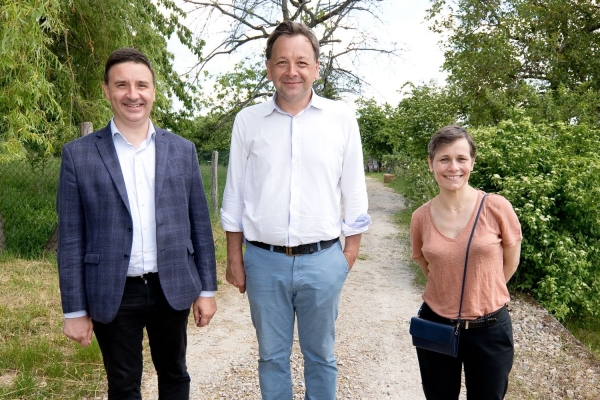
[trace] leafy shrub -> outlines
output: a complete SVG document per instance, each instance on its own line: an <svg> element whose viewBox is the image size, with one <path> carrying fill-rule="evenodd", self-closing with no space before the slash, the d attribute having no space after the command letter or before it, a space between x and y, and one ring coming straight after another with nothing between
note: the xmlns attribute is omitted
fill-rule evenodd
<svg viewBox="0 0 600 400"><path fill-rule="evenodd" d="M600 172L600 159L597 153L600 144L598 131L585 125L551 124L534 124L527 118L517 118L502 122L496 127L474 129L472 133L478 146L478 156L471 183L484 190L501 194L511 202L521 222L523 234L521 265L512 283L520 289L532 291L550 312L561 320L573 315L598 315L600 308L600 250L598 240L600 236L600 204L597 200L600 189L596 182Z"/></svg>

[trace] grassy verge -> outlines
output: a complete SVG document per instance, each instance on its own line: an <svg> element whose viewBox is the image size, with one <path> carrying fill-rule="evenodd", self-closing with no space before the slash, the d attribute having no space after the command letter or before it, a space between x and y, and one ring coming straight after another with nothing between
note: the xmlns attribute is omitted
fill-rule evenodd
<svg viewBox="0 0 600 400"><path fill-rule="evenodd" d="M6 164L0 164L0 211L2 215L7 249L13 254L17 254L24 258L34 259L42 256L44 247L57 224L55 205L60 159L51 158L42 163L35 164L35 169L31 164L24 161L16 161Z"/></svg>
<svg viewBox="0 0 600 400"><path fill-rule="evenodd" d="M99 349L95 341L85 349L68 340L62 333L62 316L55 260L49 258L32 261L2 256L0 263L0 399L79 399L95 397L105 391L102 362Z"/></svg>
<svg viewBox="0 0 600 400"><path fill-rule="evenodd" d="M564 326L600 360L600 317L585 317L578 319L573 319L565 322ZM415 208L407 207L395 215L395 220L398 225L408 228L410 224L411 215ZM411 182L404 182L401 178L397 178L391 183L384 185L395 190L397 193L402 194L405 187ZM416 275L416 283L424 287L426 281L417 264L411 261L411 266L418 272ZM370 173L368 176L383 182L383 173Z"/></svg>
<svg viewBox="0 0 600 400"><path fill-rule="evenodd" d="M0 257L0 399L81 399L102 398L107 391L101 355L96 340L85 349L65 337L62 333L63 317L61 307L55 256L43 255L34 260L25 260L13 256L14 252L9 251ZM219 282L223 282L226 259L226 248L225 235L218 222L219 215L211 209L211 217L216 248ZM201 169L210 208L210 167L202 164ZM226 167L218 166L219 196L221 200L225 181ZM147 362L145 367L151 368L149 354L145 354ZM54 198L46 201L53 203Z"/></svg>
<svg viewBox="0 0 600 400"><path fill-rule="evenodd" d="M600 360L600 317L593 318L593 317L579 319L566 321L564 325L579 341L583 344Z"/></svg>
<svg viewBox="0 0 600 400"><path fill-rule="evenodd" d="M0 399L82 399L101 398L106 392L105 376L100 352L95 337L90 346L84 349L77 344L67 339L62 333L63 316L61 309L56 260L50 257L36 260L25 260L5 255L0 258ZM218 224L213 231L216 244L219 284L224 280L226 258L225 235ZM146 368L152 368L146 340L145 346Z"/></svg>

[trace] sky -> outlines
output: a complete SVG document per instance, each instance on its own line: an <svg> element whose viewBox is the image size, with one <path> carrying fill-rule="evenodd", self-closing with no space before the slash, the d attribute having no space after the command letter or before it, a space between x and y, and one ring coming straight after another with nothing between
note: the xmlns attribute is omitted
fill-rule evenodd
<svg viewBox="0 0 600 400"><path fill-rule="evenodd" d="M395 42L400 49L399 56L391 59L382 55L373 61L364 56L364 60L358 67L358 72L371 86L363 86L363 98L374 98L378 103L395 105L403 98L400 89L404 83L409 82L416 84L437 80L438 83L443 83L447 75L440 70L443 63L443 52L440 48L438 43L440 36L428 30L427 23L424 19L429 4L429 0L383 0L382 24L376 28L377 35L381 40ZM169 50L175 54L175 69L183 74L194 61L186 50L175 38L168 43ZM222 56L209 64L209 72L215 72L222 71L235 63L238 58ZM194 31L200 22L198 12L191 12L185 23ZM211 44L218 40L218 35L214 34L207 41L207 49L212 49Z"/></svg>

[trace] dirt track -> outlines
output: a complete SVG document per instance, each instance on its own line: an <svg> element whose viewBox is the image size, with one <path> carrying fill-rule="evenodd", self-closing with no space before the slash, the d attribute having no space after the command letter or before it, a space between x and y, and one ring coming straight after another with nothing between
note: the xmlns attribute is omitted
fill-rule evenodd
<svg viewBox="0 0 600 400"><path fill-rule="evenodd" d="M423 400L415 351L408 333L408 321L416 312L421 302L421 290L413 285L413 271L409 268L408 233L399 231L391 217L404 206L402 198L380 182L367 178L369 209L373 222L368 232L364 234L359 258L349 276L343 291L337 324L336 353L339 365L338 399L383 400ZM600 362L541 306L527 296L516 295L511 302L515 347L515 359L506 398L510 400L533 399L548 400L571 399L600 399ZM200 330L191 324L189 331L188 366L192 381L191 400L259 400L260 396L257 374L257 346L247 301L231 285L224 283L219 290L217 299L219 309L209 326ZM295 399L303 399L302 358L296 341L292 356ZM157 400L156 377L150 362L143 379L143 399ZM464 386L459 400L466 399Z"/></svg>
<svg viewBox="0 0 600 400"><path fill-rule="evenodd" d="M369 195L369 212L374 222L363 236L360 256L350 274L343 291L336 329L337 333L336 350L339 366L338 399L401 399L414 400L423 399L415 352L408 334L408 321L416 312L420 304L420 291L413 286L413 273L408 266L406 247L407 232L400 232L392 219L393 214L403 207L402 197L373 179L367 179ZM230 284L224 283L218 291L218 311L209 326L200 330L192 326L189 330L188 365L192 381L191 399L211 399L260 399L257 374L257 346L247 301ZM296 341L292 357L295 398L303 399L302 358ZM150 367L144 377L144 399L157 399L155 375Z"/></svg>

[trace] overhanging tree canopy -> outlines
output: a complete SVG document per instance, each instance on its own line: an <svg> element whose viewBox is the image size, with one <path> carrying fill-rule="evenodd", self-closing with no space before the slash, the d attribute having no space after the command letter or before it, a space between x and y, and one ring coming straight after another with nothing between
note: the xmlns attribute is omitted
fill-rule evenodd
<svg viewBox="0 0 600 400"><path fill-rule="evenodd" d="M160 123L171 121L171 100L177 98L188 108L193 107L192 99L186 92L186 85L172 68L173 55L166 50L166 39L176 33L181 41L199 58L202 44L195 44L190 31L179 22L184 13L170 0L149 1L145 0L16 0L0 4L0 158L22 153L23 148L35 153L52 153L63 142L74 134L74 126L83 121L92 121L96 127L105 124L111 113L108 103L104 101L101 86L104 63L110 53L117 48L128 46L135 47L147 54L154 66L159 87L154 116Z"/></svg>

